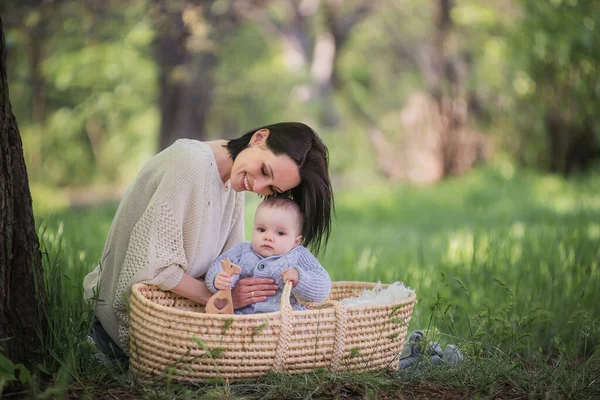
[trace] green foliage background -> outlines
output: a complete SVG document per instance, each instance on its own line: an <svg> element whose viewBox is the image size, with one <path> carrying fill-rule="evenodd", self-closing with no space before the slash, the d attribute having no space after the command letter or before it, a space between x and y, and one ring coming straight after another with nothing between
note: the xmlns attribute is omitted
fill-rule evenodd
<svg viewBox="0 0 600 400"><path fill-rule="evenodd" d="M68 202L62 193L53 193L54 188L127 185L147 159L156 152L159 126L157 72L153 45L156 35L149 1L109 2L96 12L80 2L66 1L46 12L37 7L19 8L21 18L6 29L11 99L21 129L26 159L38 210L63 206ZM378 6L354 29L340 55L338 67L340 89L334 95L342 123L335 129L319 126L320 103L302 101L302 94L311 81L308 70L293 71L286 65L283 40L253 21L242 21L218 50L219 65L215 73L215 94L206 129L211 137L231 137L268 122L300 119L316 127L330 147L333 173L349 185L380 178L367 137L365 121L350 108L350 99L363 106L391 141L407 132L399 131L399 115L410 94L425 88L423 72L414 61L431 40L435 26L435 3L407 0L400 5L390 2ZM481 109L472 115L470 125L495 138L497 151L512 153L517 164L545 169L551 164L545 115L560 114L567 135L575 135L584 126L591 126L598 143L598 97L600 90L598 75L600 6L593 0L555 0L546 2L515 0L483 3L471 0L458 0L451 13L454 30L447 44L447 53L468 55L470 70L466 86L476 94ZM41 73L46 85L46 123L34 122L27 61L28 33L42 19L47 19ZM319 13L310 21L314 36L323 30L323 16ZM266 10L281 19L286 9L275 1Z"/></svg>

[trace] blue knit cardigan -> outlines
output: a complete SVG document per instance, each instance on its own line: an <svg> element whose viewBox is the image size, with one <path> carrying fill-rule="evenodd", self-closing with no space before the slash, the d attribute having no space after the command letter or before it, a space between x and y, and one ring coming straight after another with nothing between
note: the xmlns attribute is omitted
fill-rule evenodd
<svg viewBox="0 0 600 400"><path fill-rule="evenodd" d="M250 242L244 242L235 246L218 257L209 269L205 277L207 288L214 294L217 290L214 285L215 277L222 268L220 261L228 257L232 263L241 267L242 271L240 275L233 277L232 288L239 279L251 277L258 278L272 278L280 288L274 296L268 297L265 301L249 305L234 312L238 314L262 313L278 311L280 307L281 295L284 284L281 273L290 266L297 269L299 276L298 284L293 288L290 303L294 310L303 310L307 308L297 301L295 297L312 302L324 301L329 295L331 290L331 280L327 272L309 250L302 246L298 246L287 253L279 256L262 257L253 250Z"/></svg>

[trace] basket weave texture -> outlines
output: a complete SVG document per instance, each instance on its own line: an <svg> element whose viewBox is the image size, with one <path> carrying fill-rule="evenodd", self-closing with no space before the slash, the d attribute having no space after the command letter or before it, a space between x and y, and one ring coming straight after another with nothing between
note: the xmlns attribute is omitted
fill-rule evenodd
<svg viewBox="0 0 600 400"><path fill-rule="evenodd" d="M145 381L168 374L173 380L190 382L212 378L225 378L232 380L260 377L272 370L291 374L308 372L318 368L327 368L334 372L348 371L359 372L395 368L416 300L416 295L412 292L408 299L396 303L355 306L348 306L338 301L344 298L354 297L378 284L367 282L333 282L329 299L321 303L307 303L312 309L295 312L290 305L291 283L287 282L282 293L281 310L277 312L247 315L225 315L205 314L203 305L149 285L137 284L133 286L130 301L130 368L138 380Z"/></svg>

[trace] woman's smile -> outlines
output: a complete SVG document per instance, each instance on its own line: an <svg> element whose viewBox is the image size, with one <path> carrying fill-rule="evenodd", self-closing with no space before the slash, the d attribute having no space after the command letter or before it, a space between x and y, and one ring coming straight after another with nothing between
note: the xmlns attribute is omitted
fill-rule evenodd
<svg viewBox="0 0 600 400"><path fill-rule="evenodd" d="M248 174L246 173L245 172L242 181L242 187L247 191L253 191L248 178Z"/></svg>

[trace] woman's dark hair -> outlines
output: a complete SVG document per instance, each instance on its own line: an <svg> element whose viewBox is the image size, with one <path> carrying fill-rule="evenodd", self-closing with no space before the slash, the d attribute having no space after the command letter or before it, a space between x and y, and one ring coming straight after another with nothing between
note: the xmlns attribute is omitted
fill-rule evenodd
<svg viewBox="0 0 600 400"><path fill-rule="evenodd" d="M298 165L301 181L299 185L288 191L285 195L295 201L299 206L304 218L302 233L303 237L303 245L318 253L322 250L328 241L331 230L331 221L334 210L333 194L328 169L328 150L315 131L305 124L297 122L284 122L257 128L227 143L227 148L234 160L240 152L247 148L253 134L260 129L268 129L270 133L266 141L266 145L275 155L286 154Z"/></svg>

